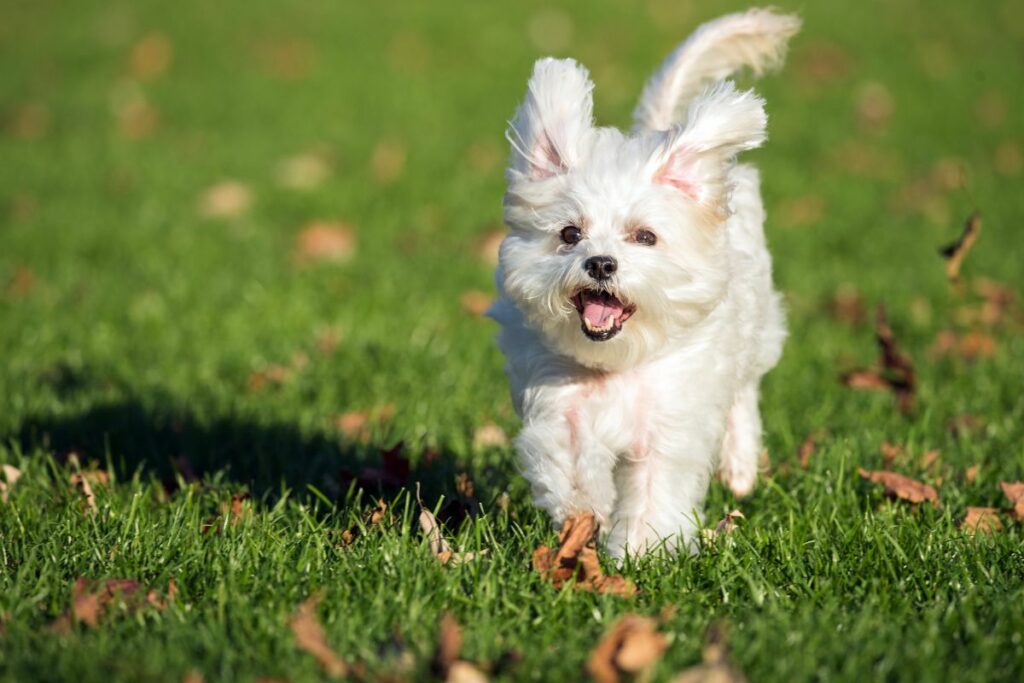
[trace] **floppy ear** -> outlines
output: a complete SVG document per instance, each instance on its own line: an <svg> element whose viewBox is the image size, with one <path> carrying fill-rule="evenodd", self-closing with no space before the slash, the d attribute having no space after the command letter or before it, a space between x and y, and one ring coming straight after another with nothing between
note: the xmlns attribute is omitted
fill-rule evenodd
<svg viewBox="0 0 1024 683"><path fill-rule="evenodd" d="M506 133L513 149L510 170L534 180L539 180L566 172L577 163L579 142L583 134L592 127L592 84L586 69L573 60L546 58L536 62L526 95Z"/></svg>
<svg viewBox="0 0 1024 683"><path fill-rule="evenodd" d="M751 91L738 92L732 82L722 82L693 101L689 109L686 123L667 132L665 141L652 156L653 182L676 188L701 204L719 208L726 194L725 182L728 171L739 152L759 147L766 138L766 117L763 100Z"/></svg>

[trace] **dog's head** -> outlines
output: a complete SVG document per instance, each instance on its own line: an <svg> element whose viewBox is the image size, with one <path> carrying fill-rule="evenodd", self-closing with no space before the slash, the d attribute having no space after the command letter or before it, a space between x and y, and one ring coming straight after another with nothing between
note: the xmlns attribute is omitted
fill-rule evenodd
<svg viewBox="0 0 1024 683"><path fill-rule="evenodd" d="M607 369L627 367L653 355L706 316L724 295L727 275L724 222L728 214L727 174L737 152L758 146L764 139L766 120L762 101L751 92L737 92L731 83L720 84L692 102L685 123L664 131L639 130L627 135L615 129L594 127L592 117L592 84L585 69L572 60L543 59L537 62L525 98L507 132L512 148L504 206L509 233L500 248L499 283L530 326L541 332L547 346L588 366Z"/></svg>

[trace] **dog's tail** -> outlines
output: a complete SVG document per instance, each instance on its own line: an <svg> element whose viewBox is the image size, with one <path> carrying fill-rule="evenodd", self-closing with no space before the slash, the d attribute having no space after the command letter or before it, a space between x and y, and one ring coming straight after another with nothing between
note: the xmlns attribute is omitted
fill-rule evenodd
<svg viewBox="0 0 1024 683"><path fill-rule="evenodd" d="M702 25L684 42L673 51L647 83L634 114L634 129L667 130L680 119L693 98L697 96L707 84L724 79L744 67L750 67L756 76L782 64L788 39L799 30L802 21L796 16L778 14L768 9L755 8L742 13L730 14Z"/></svg>

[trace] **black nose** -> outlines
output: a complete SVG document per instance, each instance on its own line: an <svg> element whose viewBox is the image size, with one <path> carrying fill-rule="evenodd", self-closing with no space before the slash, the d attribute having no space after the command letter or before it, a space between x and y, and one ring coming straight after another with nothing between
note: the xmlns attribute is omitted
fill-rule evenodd
<svg viewBox="0 0 1024 683"><path fill-rule="evenodd" d="M594 256L587 259L584 263L584 267L589 276L596 280L604 280L609 278L617 271L617 261L613 258L609 256Z"/></svg>

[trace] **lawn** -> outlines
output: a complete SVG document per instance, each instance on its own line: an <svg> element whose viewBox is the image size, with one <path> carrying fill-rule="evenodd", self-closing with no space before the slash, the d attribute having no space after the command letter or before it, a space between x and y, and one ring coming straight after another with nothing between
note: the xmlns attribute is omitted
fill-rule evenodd
<svg viewBox="0 0 1024 683"><path fill-rule="evenodd" d="M449 611L464 629L461 656L495 680L577 680L600 637L624 614L654 615L668 647L648 674L660 681L698 663L709 626L726 628L731 661L752 680L1018 681L1024 679L1024 526L1011 515L999 482L1024 481L1024 276L1024 127L1024 3L783 1L805 19L784 71L756 84L768 101L770 141L750 157L761 167L777 284L786 296L791 334L782 360L763 385L767 473L752 496L737 501L716 481L708 499L709 524L737 507L746 517L697 557L651 558L617 568L640 589L634 597L556 589L530 567L532 550L557 538L517 476L509 440L517 429L490 323L477 312L493 293L490 247L501 223L505 127L539 55L572 55L592 68L598 121L625 126L644 78L698 22L745 6L727 2L423 3L93 2L5 2L0 11L0 462L9 465L0 519L0 679L10 681L316 681L329 673L298 645L290 619L310 595L329 645L365 680L420 680L435 676L440 616ZM914 406L901 412L890 392L844 387L841 373L875 364L874 311L880 303L917 376ZM942 506L891 499L857 472L887 468L936 487ZM475 558L442 566L419 531L416 482L424 505L438 512L449 544ZM951 285L939 253L975 209L983 215L980 238ZM973 534L960 523L970 506L998 507L999 531ZM93 587L109 579L131 579L89 619L81 619Z"/></svg>

